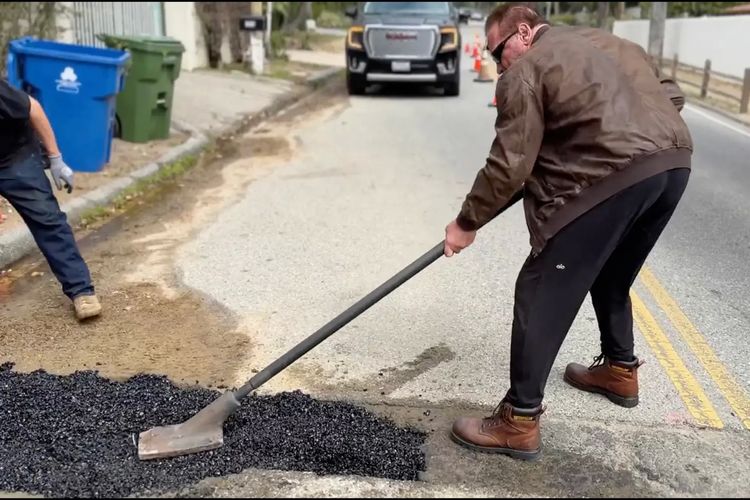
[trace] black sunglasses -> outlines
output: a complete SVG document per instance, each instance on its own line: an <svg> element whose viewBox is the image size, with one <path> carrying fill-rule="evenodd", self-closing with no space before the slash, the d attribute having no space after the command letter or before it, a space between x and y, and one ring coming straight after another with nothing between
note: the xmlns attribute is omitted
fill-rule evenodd
<svg viewBox="0 0 750 500"><path fill-rule="evenodd" d="M495 48L494 50L490 51L491 56L493 60L496 64L500 64L503 51L506 44L511 37L517 33L514 31L499 44Z"/></svg>

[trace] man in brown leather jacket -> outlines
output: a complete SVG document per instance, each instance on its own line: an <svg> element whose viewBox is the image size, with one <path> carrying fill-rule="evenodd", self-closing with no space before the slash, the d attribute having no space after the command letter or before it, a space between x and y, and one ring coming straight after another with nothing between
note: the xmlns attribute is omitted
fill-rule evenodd
<svg viewBox="0 0 750 500"><path fill-rule="evenodd" d="M523 459L536 459L541 451L539 421L546 382L558 351L587 294L591 293L601 335L601 354L590 367L573 363L567 366L564 380L578 389L602 394L616 404L630 408L638 404L637 368L642 364L634 355L633 326L629 290L644 262L671 217L688 183L693 145L688 128L679 114L685 99L676 83L663 77L641 47L598 29L549 26L537 12L521 4L504 4L489 16L485 27L489 48L498 65L496 136L484 167L480 170L457 218L446 227L445 255L449 257L470 245L479 230L521 189L532 250L520 272L516 285L511 347L510 388L491 418L460 418L451 429L454 441L477 451L500 453Z"/></svg>

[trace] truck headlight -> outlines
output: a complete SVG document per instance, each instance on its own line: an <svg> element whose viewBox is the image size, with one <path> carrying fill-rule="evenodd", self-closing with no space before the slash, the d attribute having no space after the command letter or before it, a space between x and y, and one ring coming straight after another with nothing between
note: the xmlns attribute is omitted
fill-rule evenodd
<svg viewBox="0 0 750 500"><path fill-rule="evenodd" d="M347 46L350 48L363 49L363 38L364 26L353 26L349 28L347 36Z"/></svg>
<svg viewBox="0 0 750 500"><path fill-rule="evenodd" d="M440 31L441 37L440 48L440 52L443 52L455 50L458 48L458 30L454 27L443 27Z"/></svg>

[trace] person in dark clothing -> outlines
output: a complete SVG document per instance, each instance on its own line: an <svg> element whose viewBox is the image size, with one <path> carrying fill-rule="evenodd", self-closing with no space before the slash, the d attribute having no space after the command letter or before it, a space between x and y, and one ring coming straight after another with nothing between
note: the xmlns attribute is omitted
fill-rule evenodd
<svg viewBox="0 0 750 500"><path fill-rule="evenodd" d="M101 309L90 275L89 270L80 253L66 215L61 211L45 171L45 166L48 162L52 178L58 190L65 188L71 193L74 183L74 173L64 162L50 124L39 102L22 91L11 86L6 80L0 79L0 196L5 197L23 219L57 279L61 283L63 293L72 300L76 316L80 320L100 315Z"/></svg>
<svg viewBox="0 0 750 500"><path fill-rule="evenodd" d="M638 368L642 363L634 354L633 323L629 291L642 266L674 212L686 188L691 168L692 138L680 114L685 99L678 86L659 71L641 47L599 29L549 26L536 11L522 4L506 4L493 11L486 21L487 47L498 65L496 136L484 167L480 170L458 216L446 228L445 255L449 257L471 245L479 229L521 190L532 249L517 278L511 343L510 388L490 418L461 418L455 422L450 436L459 444L478 451L500 453L523 459L537 459L541 451L540 419L545 386L555 358L587 294L591 294L600 330L601 354L590 367L573 363L567 366L563 379L578 389L602 394L618 405L630 408L638 404Z"/></svg>

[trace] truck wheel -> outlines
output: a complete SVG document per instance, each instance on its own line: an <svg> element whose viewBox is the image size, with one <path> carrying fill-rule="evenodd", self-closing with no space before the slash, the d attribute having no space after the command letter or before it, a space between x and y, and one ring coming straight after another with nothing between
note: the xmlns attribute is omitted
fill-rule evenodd
<svg viewBox="0 0 750 500"><path fill-rule="evenodd" d="M445 96L458 96L460 93L460 74L457 72L454 80L444 85Z"/></svg>
<svg viewBox="0 0 750 500"><path fill-rule="evenodd" d="M366 84L365 79L358 75L353 75L352 73L347 71L347 89L349 95L360 95L365 94L366 88Z"/></svg>

